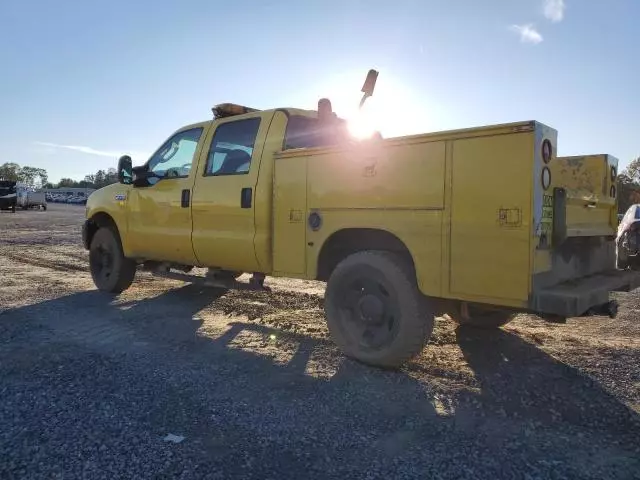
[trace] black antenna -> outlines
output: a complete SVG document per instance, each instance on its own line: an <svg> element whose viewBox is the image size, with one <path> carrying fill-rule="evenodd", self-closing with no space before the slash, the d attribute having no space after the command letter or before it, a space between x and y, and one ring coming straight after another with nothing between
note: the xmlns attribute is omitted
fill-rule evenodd
<svg viewBox="0 0 640 480"><path fill-rule="evenodd" d="M360 102L359 108L362 108L367 98L372 96L374 91L377 79L379 72L371 68L368 73L363 86L361 90L363 92L363 96Z"/></svg>

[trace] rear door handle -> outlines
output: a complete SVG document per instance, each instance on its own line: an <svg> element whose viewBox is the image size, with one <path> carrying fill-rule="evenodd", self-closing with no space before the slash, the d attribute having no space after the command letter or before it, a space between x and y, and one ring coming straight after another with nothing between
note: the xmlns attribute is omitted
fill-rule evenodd
<svg viewBox="0 0 640 480"><path fill-rule="evenodd" d="M182 189L181 200L181 208L185 208L189 207L190 203L190 190L188 189L184 189L183 191Z"/></svg>
<svg viewBox="0 0 640 480"><path fill-rule="evenodd" d="M252 188L243 188L241 191L241 208L251 208L252 204Z"/></svg>

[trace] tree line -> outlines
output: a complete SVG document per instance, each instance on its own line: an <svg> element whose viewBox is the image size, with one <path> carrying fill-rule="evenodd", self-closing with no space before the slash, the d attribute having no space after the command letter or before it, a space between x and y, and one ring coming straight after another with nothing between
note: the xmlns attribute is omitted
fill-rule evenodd
<svg viewBox="0 0 640 480"><path fill-rule="evenodd" d="M98 189L113 183L117 183L118 179L116 169L112 168L105 170L98 170L95 174L86 175L83 180L78 181L70 178L63 178L57 183L52 183L48 181L48 175L45 169L38 168L27 166L21 166L13 162L0 165L0 180L6 180L20 182L35 188L45 188L49 189L58 188L87 188Z"/></svg>
<svg viewBox="0 0 640 480"><path fill-rule="evenodd" d="M622 173L618 175L617 181L618 203L618 213L625 213L632 204L640 204L640 156L632 161Z"/></svg>

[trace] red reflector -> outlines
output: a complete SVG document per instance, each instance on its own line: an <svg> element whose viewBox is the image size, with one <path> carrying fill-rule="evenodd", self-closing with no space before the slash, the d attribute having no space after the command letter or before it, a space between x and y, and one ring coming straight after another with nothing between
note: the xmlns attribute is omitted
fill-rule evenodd
<svg viewBox="0 0 640 480"><path fill-rule="evenodd" d="M553 148L551 143L549 139L545 139L542 144L542 156L544 163L549 163L552 157L553 153Z"/></svg>
<svg viewBox="0 0 640 480"><path fill-rule="evenodd" d="M544 190L546 190L550 187L551 183L551 172L548 167L544 167L542 171L541 180L542 186Z"/></svg>

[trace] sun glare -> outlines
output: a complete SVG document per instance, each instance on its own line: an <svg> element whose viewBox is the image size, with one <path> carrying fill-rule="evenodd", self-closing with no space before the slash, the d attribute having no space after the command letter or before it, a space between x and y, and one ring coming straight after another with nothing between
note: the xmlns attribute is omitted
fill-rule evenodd
<svg viewBox="0 0 640 480"><path fill-rule="evenodd" d="M349 132L352 136L358 139L366 139L371 138L378 129L375 124L374 119L365 112L358 112L346 118Z"/></svg>
<svg viewBox="0 0 640 480"><path fill-rule="evenodd" d="M347 121L350 134L355 138L360 139L371 138L376 132L380 132L384 138L411 134L428 131L428 120L425 116L424 95L421 99L398 79L390 75L386 69L381 70L373 97L367 99L362 109L357 108L362 95L360 89L364 80L362 72L347 72L327 78L315 87L316 94L331 100L333 109L336 114Z"/></svg>

